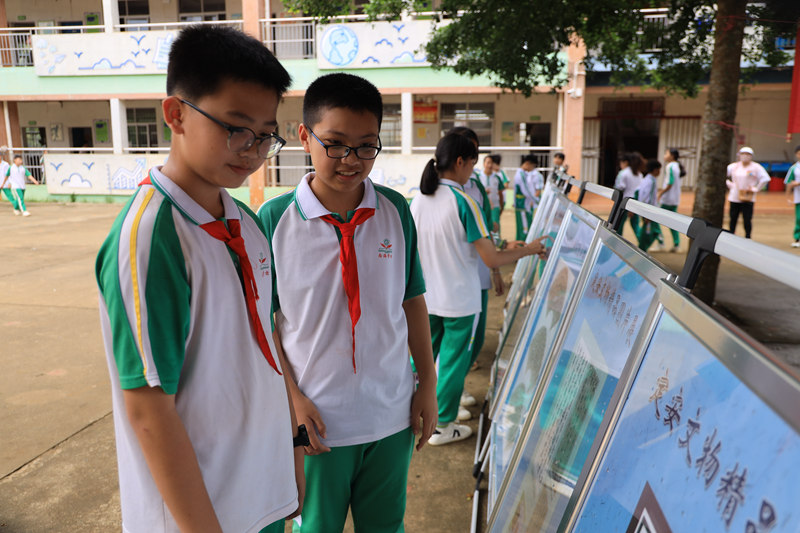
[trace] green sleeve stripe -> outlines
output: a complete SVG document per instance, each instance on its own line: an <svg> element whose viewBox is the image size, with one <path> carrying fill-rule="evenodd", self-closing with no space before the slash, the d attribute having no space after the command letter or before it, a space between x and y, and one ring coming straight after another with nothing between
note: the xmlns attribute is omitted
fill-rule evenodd
<svg viewBox="0 0 800 533"><path fill-rule="evenodd" d="M478 189L482 198L482 209L487 228L489 223L492 219L492 209L490 200L485 188L479 179L474 178L470 178Z"/></svg>
<svg viewBox="0 0 800 533"><path fill-rule="evenodd" d="M416 227L407 202L405 198L394 190L375 184L376 191L390 202L396 209L402 224L405 241L405 284L404 301L425 293L425 285L418 250Z"/></svg>
<svg viewBox="0 0 800 533"><path fill-rule="evenodd" d="M134 194L115 221L108 236L100 248L95 265L95 273L100 295L104 302L110 325L112 348L122 388L132 388L148 386L144 373L144 368L133 330L131 329L122 294L119 277L119 257L118 250L120 245L121 229L133 203L138 195Z"/></svg>
<svg viewBox="0 0 800 533"><path fill-rule="evenodd" d="M675 182L675 166L677 166L673 163L670 163L669 168L669 177L668 184L673 185Z"/></svg>
<svg viewBox="0 0 800 533"><path fill-rule="evenodd" d="M153 227L145 292L145 299L147 303L149 337L153 360L157 370L162 389L168 394L176 394L185 356L185 347L190 327L190 310L191 292L180 242L174 223L171 203L164 201L159 208Z"/></svg>
<svg viewBox="0 0 800 533"><path fill-rule="evenodd" d="M304 221L306 218L300 209L299 203L295 201L296 189L288 192L273 198L261 205L257 212L257 216L262 223L262 226L270 246L270 252L273 257L273 268L272 273L273 280L272 303L272 311L274 313L280 310L280 303L277 289L277 285L279 274L275 267L274 254L272 249L274 232L278 223L283 216L285 212L291 205L295 204Z"/></svg>
<svg viewBox="0 0 800 533"><path fill-rule="evenodd" d="M451 189L456 198L459 216L466 231L468 242L473 242L481 238L488 238L489 234L483 215L476 202L464 192L451 187Z"/></svg>
<svg viewBox="0 0 800 533"><path fill-rule="evenodd" d="M790 169L784 181L785 184L787 184L794 181L797 181L796 171L800 165L800 164L796 163L795 163Z"/></svg>

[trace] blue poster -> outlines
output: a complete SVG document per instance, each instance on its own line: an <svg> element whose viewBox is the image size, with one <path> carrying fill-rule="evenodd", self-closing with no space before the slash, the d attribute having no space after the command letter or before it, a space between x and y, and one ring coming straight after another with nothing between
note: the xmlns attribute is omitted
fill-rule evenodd
<svg viewBox="0 0 800 533"><path fill-rule="evenodd" d="M595 232L595 227L580 219L572 211L565 215L563 235L554 245L548 262L552 263L536 290L537 294L532 307L524 339L510 369L509 382L502 390L492 427L491 467L489 473L489 501L490 509L494 504L499 486L504 476L538 386L545 359L551 350Z"/></svg>
<svg viewBox="0 0 800 533"><path fill-rule="evenodd" d="M655 280L648 280L607 246L602 244L567 330L558 359L546 385L542 403L525 438L521 455L497 510L493 531L556 531L624 367L655 295Z"/></svg>
<svg viewBox="0 0 800 533"><path fill-rule="evenodd" d="M661 317L593 481L573 531L581 532L618 531L775 533L800 531L800 499L797 476L800 471L800 436L733 374L702 344L668 313L664 312Z"/></svg>
<svg viewBox="0 0 800 533"><path fill-rule="evenodd" d="M519 261L525 261L524 270L521 274L520 279L511 289L512 292L516 290L514 295L509 297L508 308L509 312L508 321L504 326L505 336L500 340L504 344L494 366L495 373L493 382L496 387L502 384L516 345L521 333L525 330L527 320L521 320L520 317L526 317L531 300L529 293L535 285L534 280L537 264L543 265L545 261L540 261L537 256L527 256ZM546 246L552 246L561 226L569 203L554 196L552 200L552 212L548 219L542 218L541 229L534 228L536 237L546 234L551 236ZM543 205L539 208L548 208Z"/></svg>

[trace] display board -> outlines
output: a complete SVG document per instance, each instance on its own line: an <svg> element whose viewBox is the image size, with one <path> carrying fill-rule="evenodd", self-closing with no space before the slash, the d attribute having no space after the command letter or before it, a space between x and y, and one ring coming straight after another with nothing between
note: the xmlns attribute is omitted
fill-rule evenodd
<svg viewBox="0 0 800 533"><path fill-rule="evenodd" d="M518 301L514 304L516 308L514 319L509 322L507 333L501 336L498 346L497 355L493 365L490 386L490 396L493 406L496 393L504 381L507 369L513 355L517 350L528 321L528 311L533 301L533 291L536 286L537 264L547 262L539 260L538 256L527 256L537 258L528 262L524 280L517 283L518 287L525 287L524 291L520 289ZM551 236L548 244L551 248L550 252L554 253L553 247L570 201L560 193L554 193L549 206L545 206L540 230L534 226L531 233L537 237L546 234ZM516 319L525 316L523 320Z"/></svg>
<svg viewBox="0 0 800 533"><path fill-rule="evenodd" d="M800 382L753 340L680 289L662 281L658 295L662 308L642 356L636 358L632 380L619 394L625 400L613 414L610 409L604 422L611 428L605 439L598 439L593 448L599 450L596 461L583 472L571 504L579 511L562 525L578 532L616 531L637 532L715 532L772 533L800 531L800 512L796 475L800 470Z"/></svg>
<svg viewBox="0 0 800 533"><path fill-rule="evenodd" d="M588 252L600 223L598 218L579 206L570 204L563 218L563 226L556 239L529 312L528 328L523 335L518 351L514 355L506 377L496 399L491 415L493 421L490 431L492 443L489 453L489 510L493 507L499 485L505 474L513 451L519 438L522 425L532 405L541 380L541 372L550 353L565 317Z"/></svg>
<svg viewBox="0 0 800 533"><path fill-rule="evenodd" d="M497 505L489 519L489 531L556 531L626 363L646 320L656 311L656 284L668 274L646 256L608 229L601 227L597 230L599 239L587 262L586 282L576 294L577 304L565 329L563 340L556 349L556 356L544 373L542 401L526 420L522 438L513 456L508 474L500 486Z"/></svg>

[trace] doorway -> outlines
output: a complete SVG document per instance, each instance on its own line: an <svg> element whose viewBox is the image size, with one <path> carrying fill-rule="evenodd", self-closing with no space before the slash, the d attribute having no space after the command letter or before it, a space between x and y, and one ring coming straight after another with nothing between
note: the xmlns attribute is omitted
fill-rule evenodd
<svg viewBox="0 0 800 533"><path fill-rule="evenodd" d="M600 139L599 184L612 187L619 168L618 163L620 157L627 152L639 152L645 160L658 157L660 121L664 111L664 99L636 99L613 99L601 100L600 109Z"/></svg>
<svg viewBox="0 0 800 533"><path fill-rule="evenodd" d="M525 144L528 146L551 146L551 123L535 123L529 122L525 124ZM529 152L535 157L538 168L549 167L549 152L545 153L541 152Z"/></svg>
<svg viewBox="0 0 800 533"><path fill-rule="evenodd" d="M93 147L92 128L90 127L72 127L70 130L70 139L72 147L81 148L86 148Z"/></svg>

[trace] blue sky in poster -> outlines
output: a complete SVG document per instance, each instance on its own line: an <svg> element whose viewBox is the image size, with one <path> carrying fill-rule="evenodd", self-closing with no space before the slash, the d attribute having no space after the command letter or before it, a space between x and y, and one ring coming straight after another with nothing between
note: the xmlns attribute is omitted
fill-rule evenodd
<svg viewBox="0 0 800 533"><path fill-rule="evenodd" d="M800 516L797 475L800 470L800 437L671 316L665 313L661 318L598 471L574 532L625 531L640 498L645 482L649 483L672 531L713 532L719 531L748 532L748 520L757 526L764 502L771 506L776 517L773 528L752 529L758 533L800 532ZM681 405L678 419L670 416L670 408ZM660 418L656 418L655 399L660 391L662 395L658 402ZM690 431L690 419L697 431Z"/></svg>
<svg viewBox="0 0 800 533"><path fill-rule="evenodd" d="M542 514L543 506L548 506L547 519L536 527L541 531L555 531L568 501L569 488L560 492L550 490L560 475L551 473L551 464L558 464L559 474L569 478L568 487L573 486L584 463L614 389L655 294L655 287L608 247L601 246L597 259L593 264L567 332L558 362L546 391L543 403L531 432L526 437L522 458L514 473L500 509L501 520L514 516L523 530L528 530L533 522L542 518L532 516L535 508ZM585 405L590 416L577 416L574 411ZM578 390L589 395L581 402L576 398ZM585 388L589 381L596 383L594 387ZM543 498L538 495L544 491L551 494ZM567 456L571 461L563 465ZM561 417L562 411L570 416Z"/></svg>
<svg viewBox="0 0 800 533"><path fill-rule="evenodd" d="M506 470L535 393L544 359L551 349L576 281L584 262L594 234L594 228L570 213L564 217L564 234L557 247L553 248L549 261L554 261L550 273L537 288L539 296L530 312L535 313L523 344L512 369L510 388L506 396L498 400L502 402L492 429L492 460L490 474L491 479L490 504L494 502L497 490Z"/></svg>

